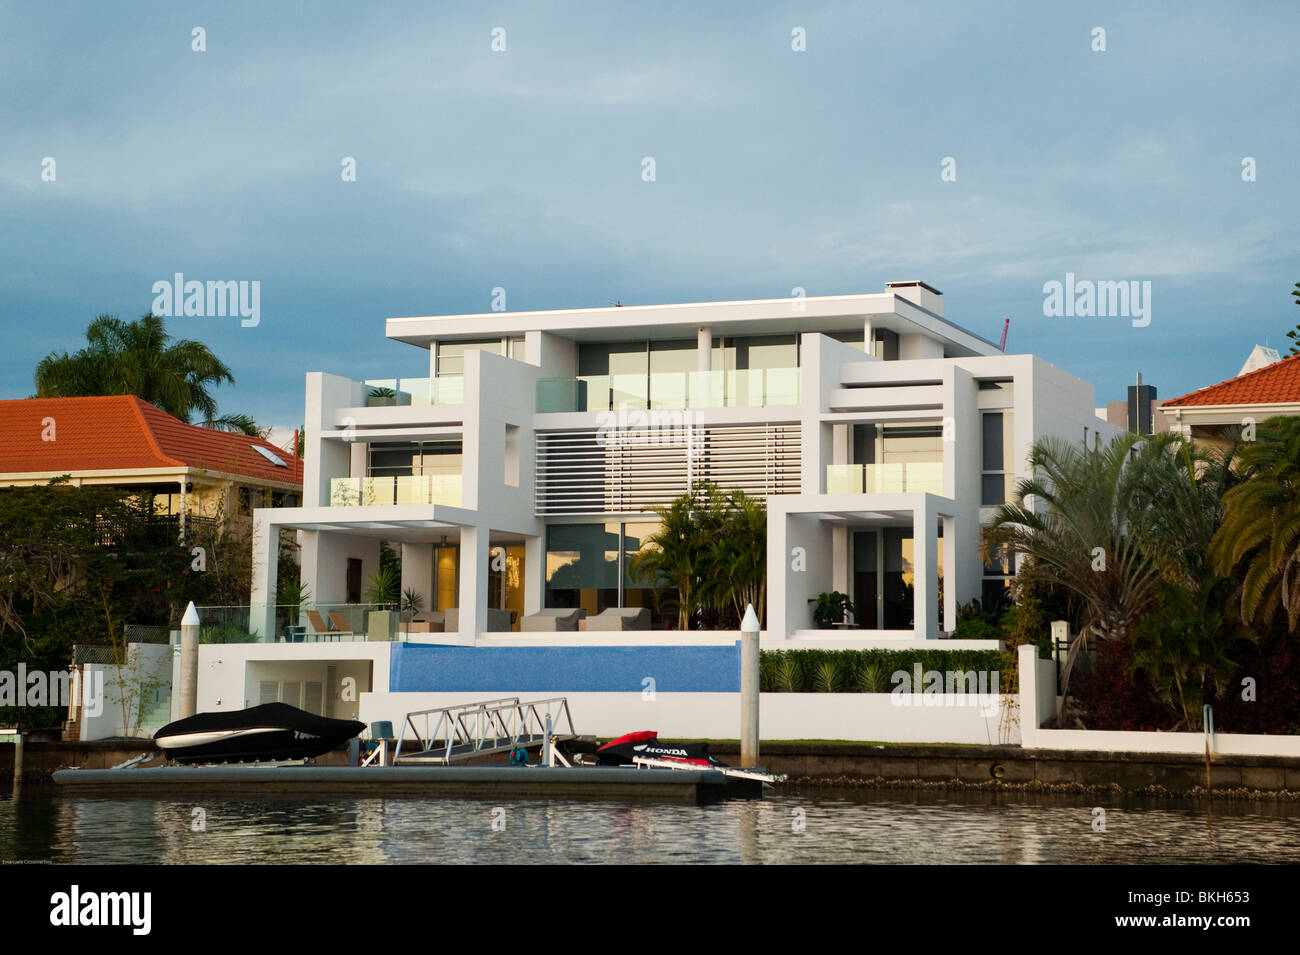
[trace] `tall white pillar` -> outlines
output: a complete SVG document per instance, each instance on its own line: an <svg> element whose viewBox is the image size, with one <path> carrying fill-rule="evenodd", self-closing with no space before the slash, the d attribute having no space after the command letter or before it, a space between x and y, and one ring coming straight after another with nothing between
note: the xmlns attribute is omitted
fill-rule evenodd
<svg viewBox="0 0 1300 955"><path fill-rule="evenodd" d="M279 526L269 522L259 511L255 510L254 515L252 543L252 580L249 623L250 633L258 633L262 642L275 642L277 638L275 630L278 581L278 548Z"/></svg>
<svg viewBox="0 0 1300 955"><path fill-rule="evenodd" d="M459 597L458 601L459 633L462 637L475 638L487 628L487 603L490 562L489 531L486 527L465 526L461 529L459 555L460 564Z"/></svg>
<svg viewBox="0 0 1300 955"><path fill-rule="evenodd" d="M957 560L958 548L958 521L954 516L941 516L943 531L943 565L944 587L943 624L945 631L951 632L956 627L959 598L958 564Z"/></svg>
<svg viewBox="0 0 1300 955"><path fill-rule="evenodd" d="M933 511L926 495L918 495L919 500L913 512L914 632L925 639L933 639L937 637L936 611L938 578L936 528Z"/></svg>
<svg viewBox="0 0 1300 955"><path fill-rule="evenodd" d="M525 537L524 598L524 615L530 615L538 612L544 607L545 567L545 543L544 536Z"/></svg>

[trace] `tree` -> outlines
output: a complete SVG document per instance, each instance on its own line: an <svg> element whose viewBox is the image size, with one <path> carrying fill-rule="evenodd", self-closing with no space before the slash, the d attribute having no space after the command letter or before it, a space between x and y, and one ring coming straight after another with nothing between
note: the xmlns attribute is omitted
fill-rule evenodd
<svg viewBox="0 0 1300 955"><path fill-rule="evenodd" d="M722 531L712 542L712 561L717 569L720 590L735 611L738 620L743 618L746 606L752 604L760 621L765 618L767 523L765 503L760 499L749 496L743 490L735 489L727 496Z"/></svg>
<svg viewBox="0 0 1300 955"><path fill-rule="evenodd" d="M251 416L240 413L232 413L204 420L200 426L206 428L260 438L264 440L268 438L272 429L268 427L259 427Z"/></svg>
<svg viewBox="0 0 1300 955"><path fill-rule="evenodd" d="M1142 455L1139 448L1153 446L1134 433L1117 436L1108 446L1088 449L1054 438L1045 438L1035 445L1028 460L1034 476L1019 483L1014 502L1001 506L982 536L984 553L1003 545L1026 558L1017 578L1044 581L1073 595L1082 606L1085 627L1094 629L1105 639L1126 639L1139 616L1151 605L1162 567L1139 544L1148 523L1141 503L1146 497L1141 486L1150 454Z"/></svg>
<svg viewBox="0 0 1300 955"><path fill-rule="evenodd" d="M679 629L686 629L697 615L734 615L738 625L747 604L753 604L761 620L764 608L766 585L766 513L764 503L738 489L725 494L715 484L703 482L665 507L655 508L660 527L655 533L642 539L642 550L632 558L632 572L660 590L676 589Z"/></svg>
<svg viewBox="0 0 1300 955"><path fill-rule="evenodd" d="M103 314L94 319L87 328L87 347L73 353L51 353L37 365L34 378L38 397L67 397L91 395L134 395L186 422L196 413L211 421L217 419L217 403L208 390L215 386L234 383L232 372L202 343L190 340L172 341L161 318L148 313L135 322L124 322L114 316Z"/></svg>
<svg viewBox="0 0 1300 955"><path fill-rule="evenodd" d="M195 585L188 552L177 545L174 524L151 514L146 504L125 490L101 486L73 487L60 478L44 486L0 488L0 586L0 670L14 671L20 661L31 670L60 670L68 667L73 643L111 645L119 662L125 662L122 636L125 623L166 625ZM63 715L53 707L23 717L37 724L56 724ZM13 713L0 712L0 720L11 721Z"/></svg>
<svg viewBox="0 0 1300 955"><path fill-rule="evenodd" d="M1224 518L1208 554L1219 574L1236 576L1240 582L1237 595L1241 617L1257 631L1268 627L1281 616L1288 630L1294 633L1300 620L1300 417L1271 418L1258 426L1256 441L1245 444L1240 454L1239 483L1227 491L1223 498Z"/></svg>
<svg viewBox="0 0 1300 955"><path fill-rule="evenodd" d="M1287 337L1292 339L1292 345L1288 356L1300 355L1300 325L1295 326L1297 327L1287 333ZM1300 282L1297 282L1291 294L1295 300L1295 304L1300 305Z"/></svg>
<svg viewBox="0 0 1300 955"><path fill-rule="evenodd" d="M673 588L677 593L678 629L686 631L693 616L705 606L706 590L717 581L710 574L712 560L706 542L718 531L720 502L716 486L701 483L668 505L653 509L659 520L659 529L653 534L642 538L642 548L631 560L634 575L648 580L656 589Z"/></svg>

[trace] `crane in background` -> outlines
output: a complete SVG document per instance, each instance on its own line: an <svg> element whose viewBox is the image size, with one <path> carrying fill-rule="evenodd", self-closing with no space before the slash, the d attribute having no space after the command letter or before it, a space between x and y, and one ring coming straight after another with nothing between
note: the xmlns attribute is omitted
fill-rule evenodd
<svg viewBox="0 0 1300 955"><path fill-rule="evenodd" d="M1010 321L1009 317L1005 319L999 344L999 348L1001 352L1005 353L1005 348Z"/></svg>

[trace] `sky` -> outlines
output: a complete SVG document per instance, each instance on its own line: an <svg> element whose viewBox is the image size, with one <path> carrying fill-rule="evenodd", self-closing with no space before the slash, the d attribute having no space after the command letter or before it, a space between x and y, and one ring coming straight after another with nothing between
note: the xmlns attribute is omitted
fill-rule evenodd
<svg viewBox="0 0 1300 955"><path fill-rule="evenodd" d="M384 339L385 317L491 311L492 289L505 288L508 310L700 301L881 292L886 281L920 279L943 291L946 318L994 342L1010 317L1007 352L1035 354L1095 384L1098 404L1123 398L1138 371L1167 398L1234 376L1256 342L1286 349L1300 315L1290 291L1300 279L1298 80L1293 49L1300 3L629 3L287 3L0 3L0 398L30 397L39 359L84 345L86 325L101 312L133 320L151 309L156 281L259 281L260 322L248 328L236 317L170 317L172 335L206 342L237 378L214 392L222 409L288 431L302 422L305 373L322 370L356 379L427 376L427 351ZM1044 315L1044 285L1077 280L1150 282L1150 320Z"/></svg>

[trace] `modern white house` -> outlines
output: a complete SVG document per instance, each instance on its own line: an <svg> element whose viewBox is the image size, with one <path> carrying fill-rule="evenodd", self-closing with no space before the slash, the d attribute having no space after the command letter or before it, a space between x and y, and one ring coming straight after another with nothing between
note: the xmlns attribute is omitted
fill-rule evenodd
<svg viewBox="0 0 1300 955"><path fill-rule="evenodd" d="M339 698L332 683L351 672L363 699L441 691L640 691L639 673L658 674L661 691L734 692L738 687L736 633L664 632L677 619L630 565L657 520L652 511L705 480L763 497L768 509L768 591L763 646L911 647L954 629L958 604L1002 591L1014 571L1010 557L985 564L978 551L980 527L1010 497L1034 441L1050 434L1087 443L1120 430L1095 416L1092 385L1032 355L1012 355L944 318L942 294L923 282L908 280L873 294L387 319L387 337L428 351L428 378L361 381L318 372L307 375L303 505L255 512L253 605L250 626L266 643L204 649L200 709ZM321 643L282 644L275 602L277 537L287 529L302 531L301 578L317 607L336 609ZM401 589L417 592L444 630L360 620L364 584L380 566L381 542L401 550ZM858 613L835 631L814 629L813 604L829 590L850 594ZM587 633L533 632L521 622L542 610L585 610ZM592 633L591 621L612 608L645 609L636 632ZM348 710L401 719L396 703ZM624 672L622 650L646 653Z"/></svg>
<svg viewBox="0 0 1300 955"><path fill-rule="evenodd" d="M519 631L522 618L546 608L582 607L592 617L612 607L654 607L648 585L631 574L630 559L656 525L652 510L706 480L764 497L769 510L768 639L795 637L813 627L811 603L822 591L848 592L859 610L848 637L930 639L952 629L958 604L1002 589L1014 568L979 561L979 527L1011 494L1033 441L1049 434L1084 441L1119 430L1094 417L1091 385L1031 355L1011 355L943 318L942 294L921 281L888 283L881 294L388 319L387 336L429 352L429 377L368 383L316 372L307 377L303 506L256 510L254 628L269 639L276 633L274 540L278 529L302 530L302 580L320 605L360 604L364 583L378 567L381 541L402 549L402 589L419 592L429 610L452 610L462 644L501 630ZM670 616L654 609L654 630Z"/></svg>

